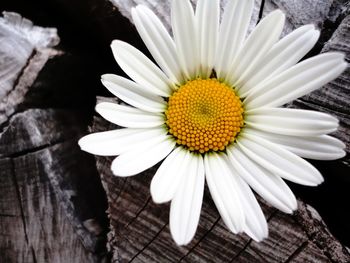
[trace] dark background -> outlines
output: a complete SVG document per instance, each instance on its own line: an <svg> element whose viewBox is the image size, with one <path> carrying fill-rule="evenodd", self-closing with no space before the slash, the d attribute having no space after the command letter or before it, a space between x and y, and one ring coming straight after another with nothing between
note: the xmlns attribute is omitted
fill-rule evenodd
<svg viewBox="0 0 350 263"><path fill-rule="evenodd" d="M114 60L109 45L113 39L121 39L130 43L148 54L134 27L129 23L127 19L118 14L110 2L94 0L49 0L45 1L37 0L33 1L19 0L0 0L0 11L14 11L31 20L35 25L57 28L61 41L58 48L70 54L75 62L74 70L66 73L71 76L53 76L56 87L60 88L59 92L67 92L66 101L55 101L55 91L47 96L52 97L49 101L59 107L84 109L87 113L88 118L87 122L91 122L94 112L95 96L110 96L100 83L100 75L107 73L114 73L124 75ZM319 212L333 234L346 246L350 246L350 176L349 167L339 161L310 161L324 176L325 182L317 187L306 187L289 183L296 196L312 206ZM76 89L72 90L64 83L69 79L75 81Z"/></svg>

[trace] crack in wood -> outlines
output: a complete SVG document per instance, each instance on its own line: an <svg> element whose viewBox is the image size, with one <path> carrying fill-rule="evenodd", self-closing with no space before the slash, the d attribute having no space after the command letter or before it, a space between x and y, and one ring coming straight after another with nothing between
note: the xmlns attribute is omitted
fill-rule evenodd
<svg viewBox="0 0 350 263"><path fill-rule="evenodd" d="M249 239L243 248L231 259L230 263L234 262L234 260L238 258L246 249L251 243L253 241L250 237ZM267 223L278 213L278 210L274 210L268 218L266 219ZM255 251L258 255L258 256L262 256L260 255Z"/></svg>
<svg viewBox="0 0 350 263"><path fill-rule="evenodd" d="M26 220L24 215L24 211L21 194L20 191L18 181L14 167L14 163L12 158L10 159L11 163L11 166L13 178L13 180L18 201L20 210L20 215L23 227L24 235L26 243L28 246L30 248L34 263L36 262L36 259L35 252L32 246L29 241L27 230L27 225Z"/></svg>
<svg viewBox="0 0 350 263"><path fill-rule="evenodd" d="M139 255L143 253L143 251L147 249L159 235L165 228L168 224L169 223L164 224L163 226L149 242L136 254L131 258L132 259L128 261L129 263L134 261Z"/></svg>
<svg viewBox="0 0 350 263"><path fill-rule="evenodd" d="M309 243L309 241L307 240L305 241L298 247L297 248L283 263L288 263L292 261L294 259L306 248Z"/></svg>
<svg viewBox="0 0 350 263"><path fill-rule="evenodd" d="M179 262L182 262L187 256L191 254L194 249L205 239L207 235L209 235L214 228L220 220L221 218L219 215L218 217L207 232L204 233L204 234L194 245L186 254L179 259Z"/></svg>
<svg viewBox="0 0 350 263"><path fill-rule="evenodd" d="M0 212L0 217L18 217L18 215L7 214L1 213Z"/></svg>
<svg viewBox="0 0 350 263"><path fill-rule="evenodd" d="M76 136L66 138L57 140L53 142L45 144L35 147L21 151L12 154L6 155L0 155L0 159L9 158L15 158L23 156L29 154L35 153L46 149L62 143L72 140L76 138Z"/></svg>
<svg viewBox="0 0 350 263"><path fill-rule="evenodd" d="M136 215L126 224L125 228L129 228L127 227L132 224L144 210L149 203L149 202L151 199L150 195L147 200L143 206L138 210L140 211L137 211Z"/></svg>

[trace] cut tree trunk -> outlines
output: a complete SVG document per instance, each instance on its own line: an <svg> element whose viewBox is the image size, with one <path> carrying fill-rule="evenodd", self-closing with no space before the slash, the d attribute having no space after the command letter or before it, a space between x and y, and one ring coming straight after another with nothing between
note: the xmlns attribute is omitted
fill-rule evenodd
<svg viewBox="0 0 350 263"><path fill-rule="evenodd" d="M77 140L85 131L87 124L84 109L71 109L69 105L55 106L54 100L66 101L65 88L60 87L62 92L54 85L58 75L63 83L77 82L65 72L77 67L73 57L54 48L59 42L56 29L36 27L28 20L15 13L4 12L0 22L0 198L0 262L99 262L105 254L105 230L102 223L106 200L97 197L104 195L92 158L82 153L77 145Z"/></svg>
<svg viewBox="0 0 350 263"><path fill-rule="evenodd" d="M292 216L282 213L271 207L258 197L269 225L269 238L259 243L253 241L245 234L235 235L229 232L222 221L206 187L198 230L192 242L188 246L178 247L173 241L170 235L168 222L169 214L169 204L158 205L153 203L149 191L150 180L158 167L154 167L132 178L118 178L112 175L110 168L112 157L96 157L97 167L108 198L108 212L110 220L110 231L108 235L108 247L113 256L113 262L267 262L350 262L350 253L329 231L316 210L302 201L298 200L298 210ZM340 1L283 1L271 0L269 1L256 1L256 6L250 28L259 20L259 14L264 15L273 9L280 8L286 12L287 18L284 35L302 24L313 23L321 30L321 37L319 42L309 55L330 50L340 50L346 54L348 62L350 57L348 7ZM333 135L345 141L347 147L345 151L349 152L349 110L347 106L349 93L349 76L347 71L339 78L318 91L302 98L289 105L293 107L311 108L330 113L340 118L340 130ZM137 4L141 3L150 7L163 21L166 27L170 29L170 12L169 1L137 0L111 0L124 16L131 19L130 10ZM91 132L105 131L118 128L99 117L95 117ZM348 157L338 161L348 164ZM101 101L112 100L105 98L100 98Z"/></svg>

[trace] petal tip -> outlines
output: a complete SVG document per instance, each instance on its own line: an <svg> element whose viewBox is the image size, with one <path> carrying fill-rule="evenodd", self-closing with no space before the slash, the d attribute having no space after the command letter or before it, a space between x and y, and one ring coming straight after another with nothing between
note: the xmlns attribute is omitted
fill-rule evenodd
<svg viewBox="0 0 350 263"><path fill-rule="evenodd" d="M282 20L286 19L285 18L285 15L283 11L279 9L277 9L273 11L270 13L270 15Z"/></svg>
<svg viewBox="0 0 350 263"><path fill-rule="evenodd" d="M84 150L86 141L86 137L89 135L87 135L83 137L78 140L78 144L81 150Z"/></svg>
<svg viewBox="0 0 350 263"><path fill-rule="evenodd" d="M172 237L177 246L184 246L188 245L191 241L192 240L187 240L186 238L182 237L177 237L172 234Z"/></svg>

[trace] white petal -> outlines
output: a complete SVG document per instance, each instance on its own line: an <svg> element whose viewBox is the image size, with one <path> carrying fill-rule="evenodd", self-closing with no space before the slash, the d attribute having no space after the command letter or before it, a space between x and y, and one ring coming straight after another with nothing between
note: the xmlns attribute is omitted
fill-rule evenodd
<svg viewBox="0 0 350 263"><path fill-rule="evenodd" d="M219 24L220 6L219 0L198 0L196 8L196 16L197 30L199 34L198 38L199 58L201 67L200 68L200 75L202 78L206 78L210 77L212 70L214 66L215 58L215 54L218 41Z"/></svg>
<svg viewBox="0 0 350 263"><path fill-rule="evenodd" d="M195 234L198 225L202 203L204 188L204 169L202 156L200 155L189 154L188 158L190 159L190 166L185 176L182 180L182 183L175 195L175 196L171 203L169 224L171 233L175 241L179 245L185 245L190 242Z"/></svg>
<svg viewBox="0 0 350 263"><path fill-rule="evenodd" d="M316 168L315 168L309 163L296 155L277 145L247 132L244 132L237 142L241 150L250 158L262 166L267 170L288 180L300 184L312 186L315 186L323 182L323 178Z"/></svg>
<svg viewBox="0 0 350 263"><path fill-rule="evenodd" d="M104 118L109 121L113 123L124 127L135 128L149 128L159 126L165 122L163 114L146 112L145 111L127 106L120 105L115 103L103 102L96 105L96 111Z"/></svg>
<svg viewBox="0 0 350 263"><path fill-rule="evenodd" d="M295 64L308 53L318 40L320 34L318 30L315 30L313 25L305 25L293 31L275 44L267 54L259 62L254 71L250 71L245 77L240 79L236 85L239 90L240 96L245 97L250 89L261 83L269 78L282 72Z"/></svg>
<svg viewBox="0 0 350 263"><path fill-rule="evenodd" d="M171 93L172 89L171 88L172 84L164 73L149 59L141 52L132 46L125 42L117 40L114 40L111 45L114 57L119 65L127 75L131 77L134 81L140 84L146 90L160 96L168 97Z"/></svg>
<svg viewBox="0 0 350 263"><path fill-rule="evenodd" d="M299 136L315 136L330 133L336 131L338 124L338 120L330 115L325 113L308 110L285 108L262 108L254 110L246 112L245 121L247 127L251 127L265 131L284 135Z"/></svg>
<svg viewBox="0 0 350 263"><path fill-rule="evenodd" d="M175 146L175 142L171 136L162 135L154 139L142 142L135 148L122 154L113 160L111 168L113 173L118 176L122 176L122 177L135 175L153 166L163 159L172 151Z"/></svg>
<svg viewBox="0 0 350 263"><path fill-rule="evenodd" d="M185 173L186 175L189 169L190 163L189 151L181 147L177 147L164 161L160 166L153 178L151 182L150 190L154 203L164 203L170 201L174 196Z"/></svg>
<svg viewBox="0 0 350 263"><path fill-rule="evenodd" d="M282 211L286 213L291 213L297 209L297 203L296 199L294 195L287 185L280 177L269 172L246 156L239 147L238 145L234 145L234 146L227 149L228 156L232 164L236 169L240 177L246 182L263 198L272 205Z"/></svg>
<svg viewBox="0 0 350 263"><path fill-rule="evenodd" d="M204 162L205 168L206 179L211 195L216 206L223 220L226 225L233 233L237 233L242 231L244 227L245 217L239 194L238 186L232 175L230 170L226 162L223 158L226 158L225 154L219 155L216 153L205 154Z"/></svg>
<svg viewBox="0 0 350 263"><path fill-rule="evenodd" d="M104 86L113 94L125 102L133 106L146 111L153 112L164 112L166 107L165 101L160 97L156 95L150 93L144 90L141 86L134 82L120 76L111 74L106 74L101 76L101 80Z"/></svg>
<svg viewBox="0 0 350 263"><path fill-rule="evenodd" d="M319 88L325 84L338 77L346 68L347 64L344 60L344 55L341 53L329 52L308 59L301 62L287 70L252 89L244 102L246 109L250 109L262 107L277 107L282 105Z"/></svg>
<svg viewBox="0 0 350 263"><path fill-rule="evenodd" d="M226 79L231 65L241 48L246 36L248 27L251 17L253 9L254 1L252 0L247 0L243 1L227 1L221 24L220 23L219 39L217 47L216 55L215 70L219 79Z"/></svg>
<svg viewBox="0 0 350 263"><path fill-rule="evenodd" d="M285 19L284 13L279 10L275 10L263 19L261 21L249 36L241 50L231 66L229 71L230 76L226 77L226 81L234 86L239 78L243 78L255 69L259 62L266 54L277 41L282 31Z"/></svg>
<svg viewBox="0 0 350 263"><path fill-rule="evenodd" d="M132 15L134 23L142 39L150 52L157 63L165 73L174 83L178 84L182 83L181 69L178 62L176 50L175 45L172 39L164 26L157 16L148 8L139 4L137 7L132 9Z"/></svg>
<svg viewBox="0 0 350 263"><path fill-rule="evenodd" d="M268 228L266 220L261 208L256 199L254 195L248 185L238 176L237 172L231 164L231 169L233 170L233 174L235 177L239 187L240 195L245 214L246 224L245 222L244 232L253 239L258 242L262 241L263 239L267 238L268 234Z"/></svg>
<svg viewBox="0 0 350 263"><path fill-rule="evenodd" d="M138 129L124 128L120 129L102 132L90 134L84 137L79 140L79 144L82 150L93 154L105 156L113 156L118 155L135 147L138 147L139 144L145 141L151 140L167 133L166 129L161 128L145 129Z"/></svg>
<svg viewBox="0 0 350 263"><path fill-rule="evenodd" d="M187 79L192 79L196 77L199 71L200 63L198 55L197 38L198 38L196 29L193 9L191 3L187 0L173 0L171 7L171 19L173 34L179 61L183 72Z"/></svg>
<svg viewBox="0 0 350 263"><path fill-rule="evenodd" d="M345 145L344 143L337 139L327 135L304 137L284 136L286 135L272 134L272 133L255 130L249 130L249 133L253 133L279 145L301 157L306 158L320 160L333 160L341 158L345 156L346 152L344 151Z"/></svg>

